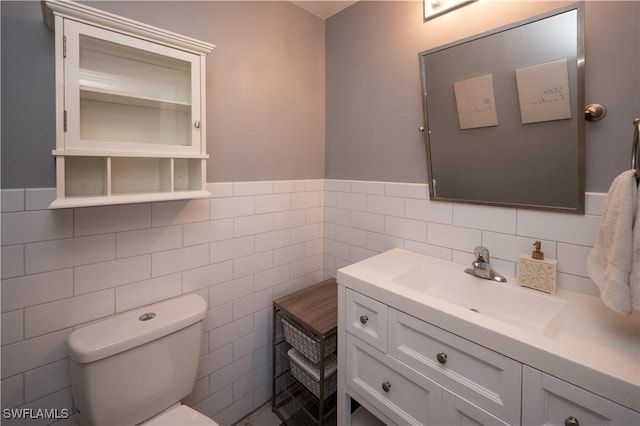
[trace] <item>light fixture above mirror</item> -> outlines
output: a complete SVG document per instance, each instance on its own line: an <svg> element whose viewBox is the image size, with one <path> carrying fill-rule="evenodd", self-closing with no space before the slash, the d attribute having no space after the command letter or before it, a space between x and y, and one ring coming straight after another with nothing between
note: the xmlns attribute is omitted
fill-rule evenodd
<svg viewBox="0 0 640 426"><path fill-rule="evenodd" d="M478 0L424 0L424 20L425 22L448 12Z"/></svg>

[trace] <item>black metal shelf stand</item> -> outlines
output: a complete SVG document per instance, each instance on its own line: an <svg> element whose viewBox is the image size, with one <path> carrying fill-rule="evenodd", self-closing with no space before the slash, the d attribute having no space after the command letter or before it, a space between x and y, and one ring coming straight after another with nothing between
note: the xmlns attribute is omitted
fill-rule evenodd
<svg viewBox="0 0 640 426"><path fill-rule="evenodd" d="M331 354L326 353L326 341L337 333L337 326L322 335L314 331L298 319L279 307L274 302L273 313L272 356L273 360L272 371L272 411L288 426L311 425L315 426L336 425L336 392L326 396L327 390L325 375L326 358ZM317 396L291 374L291 361L287 353L292 346L285 340L282 322L283 317L290 323L305 330L306 334L319 344L320 351L318 392Z"/></svg>

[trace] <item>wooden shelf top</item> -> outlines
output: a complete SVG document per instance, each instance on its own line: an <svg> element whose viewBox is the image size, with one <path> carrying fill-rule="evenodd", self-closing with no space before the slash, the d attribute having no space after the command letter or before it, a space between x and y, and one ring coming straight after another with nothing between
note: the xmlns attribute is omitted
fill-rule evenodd
<svg viewBox="0 0 640 426"><path fill-rule="evenodd" d="M284 312L303 325L307 327L317 335L325 336L337 328L337 283L334 277L275 300L273 305Z"/></svg>

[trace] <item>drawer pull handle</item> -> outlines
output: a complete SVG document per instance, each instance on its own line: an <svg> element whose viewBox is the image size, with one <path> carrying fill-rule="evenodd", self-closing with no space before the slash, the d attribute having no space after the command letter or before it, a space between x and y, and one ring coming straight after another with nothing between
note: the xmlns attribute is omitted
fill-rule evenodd
<svg viewBox="0 0 640 426"><path fill-rule="evenodd" d="M439 363L444 364L446 363L447 359L447 354L443 352L439 353L438 353L436 357Z"/></svg>
<svg viewBox="0 0 640 426"><path fill-rule="evenodd" d="M361 315L359 319L362 325L366 324L368 320L368 316L364 315L362 315L362 317Z"/></svg>
<svg viewBox="0 0 640 426"><path fill-rule="evenodd" d="M565 426L580 426L579 420L572 416L570 416L564 421Z"/></svg>
<svg viewBox="0 0 640 426"><path fill-rule="evenodd" d="M389 381L385 381L387 382L382 383L382 388L384 391L385 392L389 392L391 385Z"/></svg>

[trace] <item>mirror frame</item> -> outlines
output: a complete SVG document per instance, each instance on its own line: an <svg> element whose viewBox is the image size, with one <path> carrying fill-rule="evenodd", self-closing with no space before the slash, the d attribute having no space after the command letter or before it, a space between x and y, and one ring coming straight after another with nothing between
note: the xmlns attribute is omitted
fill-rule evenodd
<svg viewBox="0 0 640 426"><path fill-rule="evenodd" d="M499 27L462 39L418 53L422 88L422 102L424 125L421 129L426 139L427 166L429 194L429 200L482 205L512 207L579 214L584 214L585 208L585 123L584 116L585 94L585 78L584 65L585 61L584 48L584 4L580 3L575 3ZM431 145L427 106L427 102L425 64L423 58L426 55L484 38L564 13L575 10L577 14L576 49L576 83L577 91L574 103L576 107L577 144L576 148L577 174L578 172L576 207L566 207L492 201L452 198L438 196L433 184L434 180L432 164Z"/></svg>

